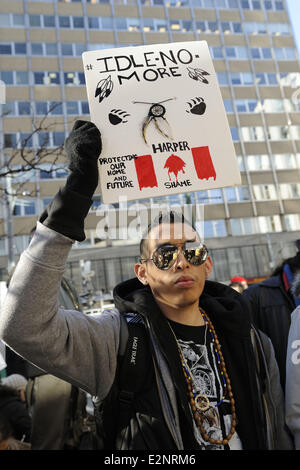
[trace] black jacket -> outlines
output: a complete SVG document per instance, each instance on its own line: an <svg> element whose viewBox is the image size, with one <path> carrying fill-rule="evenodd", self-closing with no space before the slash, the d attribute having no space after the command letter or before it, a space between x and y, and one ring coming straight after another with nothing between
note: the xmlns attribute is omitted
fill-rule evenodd
<svg viewBox="0 0 300 470"><path fill-rule="evenodd" d="M279 369L282 389L285 390L286 364L286 356L288 337L291 320L291 313L295 308L295 304L291 295L286 291L280 273L279 275L271 277L260 283L250 287L243 292L244 299L250 302L251 310L251 316L253 324L267 335L271 340L274 348L275 354Z"/></svg>
<svg viewBox="0 0 300 470"><path fill-rule="evenodd" d="M194 437L193 421L188 402L186 384L176 344L166 319L157 306L149 287L145 287L135 278L117 286L114 291L114 302L120 313L124 315L129 312L141 315L145 325L148 339L147 344L152 360L145 364L147 375L144 388L134 403L126 424L122 429L110 425L118 421L117 397L118 393L118 375L112 388L101 409L100 426L100 435L104 436L104 444L106 448L129 449L159 449L170 450L178 448L172 436L172 423L168 416L168 408L164 406L166 401L158 376L165 375L161 368L162 360L165 361L176 391L176 399L179 417L179 423L184 449L198 449L199 447ZM266 386L266 380L270 380L268 371L262 369L258 377L255 353L264 355L263 348L257 349L253 344L252 331L247 304L240 294L222 284L206 281L205 287L200 299L200 305L209 315L213 323L220 341L231 382L235 400L238 420L237 432L245 449L291 448L287 436L280 440L284 433L283 404L280 399L275 403L270 395L267 399L269 408L267 412L263 397L267 387L269 395L271 388L276 389L275 394L282 397L279 382L278 368L273 359L272 365L275 377L271 385ZM268 432L272 427L273 441L270 447ZM268 361L264 356L263 363Z"/></svg>
<svg viewBox="0 0 300 470"><path fill-rule="evenodd" d="M21 401L17 392L9 387L0 384L0 415L3 415L10 424L13 432L13 437L18 440L24 439L26 442L30 442L31 426L31 419L27 409L26 404Z"/></svg>

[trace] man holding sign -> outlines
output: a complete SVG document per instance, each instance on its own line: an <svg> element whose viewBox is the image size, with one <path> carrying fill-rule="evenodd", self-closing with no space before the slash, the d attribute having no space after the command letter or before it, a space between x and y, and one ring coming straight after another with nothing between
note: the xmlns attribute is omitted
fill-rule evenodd
<svg viewBox="0 0 300 470"><path fill-rule="evenodd" d="M98 426L99 447L105 449L173 451L184 450L241 449L291 449L291 443L284 427L282 394L279 383L278 370L270 340L251 327L246 305L241 296L226 286L207 280L212 268L212 262L205 247L191 224L172 213L170 217L162 216L151 225L141 243L141 260L134 268L136 277L117 286L114 291L115 309L89 316L76 311L58 309L57 298L66 260L74 240L84 241L84 219L88 212L98 181L97 163L102 146L100 132L93 123L77 121L65 145L71 172L65 184L40 218L36 232L27 250L23 253L13 276L1 315L0 333L4 341L21 355L41 368L83 389L95 397Z"/></svg>

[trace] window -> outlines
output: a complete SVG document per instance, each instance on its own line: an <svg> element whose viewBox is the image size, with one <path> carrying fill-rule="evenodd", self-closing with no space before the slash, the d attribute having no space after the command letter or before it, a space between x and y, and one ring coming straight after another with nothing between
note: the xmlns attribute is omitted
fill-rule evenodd
<svg viewBox="0 0 300 470"><path fill-rule="evenodd" d="M253 75L250 73L231 73L230 78L231 76L231 84L235 86L238 85L242 85L246 86L253 85L254 83Z"/></svg>
<svg viewBox="0 0 300 470"><path fill-rule="evenodd" d="M269 23L268 25L268 29L271 34L278 35L287 35L291 34L290 27L288 23Z"/></svg>
<svg viewBox="0 0 300 470"><path fill-rule="evenodd" d="M262 8L260 0L241 0L241 7L244 9L256 10L260 10Z"/></svg>
<svg viewBox="0 0 300 470"><path fill-rule="evenodd" d="M225 109L227 113L232 113L234 112L232 100L225 100L227 99L223 100Z"/></svg>
<svg viewBox="0 0 300 470"><path fill-rule="evenodd" d="M289 199L300 198L300 184L298 183L290 183L288 184L281 184L279 185L280 191L280 196L281 194L282 199Z"/></svg>
<svg viewBox="0 0 300 470"><path fill-rule="evenodd" d="M238 46L232 47L226 46L225 49L226 57L229 59L248 59L248 51L246 47Z"/></svg>
<svg viewBox="0 0 300 470"><path fill-rule="evenodd" d="M270 140L285 140L290 139L290 131L288 126L269 126L268 129L268 136Z"/></svg>
<svg viewBox="0 0 300 470"><path fill-rule="evenodd" d="M279 216L268 216L264 217L248 218L232 219L230 221L232 235L236 236L241 235L248 235L256 233L281 232L282 228Z"/></svg>
<svg viewBox="0 0 300 470"><path fill-rule="evenodd" d="M210 47L210 52L213 59L223 59L223 55L222 48L217 46L212 46L214 47Z"/></svg>
<svg viewBox="0 0 300 470"><path fill-rule="evenodd" d="M18 147L25 148L31 148L33 147L33 143L32 134L30 133L20 133L20 138L18 143Z"/></svg>
<svg viewBox="0 0 300 470"><path fill-rule="evenodd" d="M10 44L0 44L0 54L3 55L11 55L12 53L12 45Z"/></svg>
<svg viewBox="0 0 300 470"><path fill-rule="evenodd" d="M265 23L249 22L245 22L244 25L244 29L245 33L250 34L267 34L267 27Z"/></svg>
<svg viewBox="0 0 300 470"><path fill-rule="evenodd" d="M18 115L20 116L27 115L31 115L31 109L30 102L18 102Z"/></svg>
<svg viewBox="0 0 300 470"><path fill-rule="evenodd" d="M84 18L82 17L73 17L73 28L84 28Z"/></svg>
<svg viewBox="0 0 300 470"><path fill-rule="evenodd" d="M26 43L15 43L15 54L20 55L26 55L27 53L27 47Z"/></svg>
<svg viewBox="0 0 300 470"><path fill-rule="evenodd" d="M60 16L58 17L59 21L59 27L62 28L70 28L71 24L70 17L68 16Z"/></svg>
<svg viewBox="0 0 300 470"><path fill-rule="evenodd" d="M2 80L5 84L10 85L12 85L14 83L13 72L11 71L0 71L0 80Z"/></svg>
<svg viewBox="0 0 300 470"><path fill-rule="evenodd" d="M53 142L54 146L60 146L64 145L65 139L65 133L63 132L53 132Z"/></svg>
<svg viewBox="0 0 300 470"><path fill-rule="evenodd" d="M276 85L278 84L277 77L275 73L257 73L256 76L256 82L259 86L266 85Z"/></svg>
<svg viewBox="0 0 300 470"><path fill-rule="evenodd" d="M261 102L262 108L265 113L277 113L284 112L284 101L280 99L263 99Z"/></svg>
<svg viewBox="0 0 300 470"><path fill-rule="evenodd" d="M15 216L26 216L35 215L36 213L36 201L31 199L18 199L15 204L13 214Z"/></svg>
<svg viewBox="0 0 300 470"><path fill-rule="evenodd" d="M81 101L81 114L88 114L86 115L90 114L88 101Z"/></svg>
<svg viewBox="0 0 300 470"><path fill-rule="evenodd" d="M38 135L38 142L39 148L46 148L50 146L50 133L48 132L39 132ZM40 177L43 178L41 175L40 173Z"/></svg>
<svg viewBox="0 0 300 470"><path fill-rule="evenodd" d="M248 155L246 158L246 166L249 171L261 171L270 170L271 168L270 159L268 155Z"/></svg>
<svg viewBox="0 0 300 470"><path fill-rule="evenodd" d="M287 230L290 231L295 231L300 230L300 215L298 214L289 214L284 216L285 221Z"/></svg>
<svg viewBox="0 0 300 470"><path fill-rule="evenodd" d="M232 187L226 188L224 189L227 202L229 203L236 202L248 201L251 199L250 192L248 186L240 186L238 187Z"/></svg>
<svg viewBox="0 0 300 470"><path fill-rule="evenodd" d="M53 28L55 27L55 17L51 15L44 15L43 18L44 27L48 27Z"/></svg>
<svg viewBox="0 0 300 470"><path fill-rule="evenodd" d="M265 140L264 131L263 127L241 127L241 131L242 139L245 141L261 141Z"/></svg>
<svg viewBox="0 0 300 470"><path fill-rule="evenodd" d="M223 203L223 197L221 189L212 189L210 190L206 190L200 191L196 193L197 201L197 203L204 204L218 204Z"/></svg>
<svg viewBox="0 0 300 470"><path fill-rule="evenodd" d="M266 60L272 59L272 53L270 48L260 48L256 47L258 48L250 48L250 51L252 59L257 60L261 60L268 59Z"/></svg>
<svg viewBox="0 0 300 470"><path fill-rule="evenodd" d="M59 72L34 72L34 84L37 85L53 85L60 84Z"/></svg>
<svg viewBox="0 0 300 470"><path fill-rule="evenodd" d="M10 14L0 14L0 27L1 27L5 28L10 26L11 25Z"/></svg>
<svg viewBox="0 0 300 470"><path fill-rule="evenodd" d="M296 50L293 48L274 48L274 53L277 60L296 60L297 58Z"/></svg>
<svg viewBox="0 0 300 470"><path fill-rule="evenodd" d="M9 28L10 26L15 27L23 27L25 23L24 15L22 14L15 14L3 13L5 14L0 14L0 27L5 28Z"/></svg>
<svg viewBox="0 0 300 470"><path fill-rule="evenodd" d="M235 100L235 102L238 114L239 113L257 113L261 112L261 104L259 101L255 100Z"/></svg>
<svg viewBox="0 0 300 470"><path fill-rule="evenodd" d="M61 54L64 56L73 56L73 44L71 43L62 43L61 46Z"/></svg>
<svg viewBox="0 0 300 470"><path fill-rule="evenodd" d="M239 141L239 135L238 128L230 128L231 133L233 141Z"/></svg>
<svg viewBox="0 0 300 470"><path fill-rule="evenodd" d="M274 165L275 169L279 170L286 169L294 169L298 168L298 165L296 155L290 154L275 154L277 155L273 155Z"/></svg>
<svg viewBox="0 0 300 470"><path fill-rule="evenodd" d="M218 81L220 86L224 85L228 85L228 80L227 73L223 72L225 73L217 73L217 75Z"/></svg>
<svg viewBox="0 0 300 470"><path fill-rule="evenodd" d="M280 76L280 83L282 86L295 88L299 88L300 86L300 73L295 72L293 73L281 73Z"/></svg>
<svg viewBox="0 0 300 470"><path fill-rule="evenodd" d="M271 0L264 0L264 5L266 10L273 10L280 11L284 11L283 1Z"/></svg>
<svg viewBox="0 0 300 470"><path fill-rule="evenodd" d="M41 27L41 19L40 15L29 15L29 23L30 27Z"/></svg>
<svg viewBox="0 0 300 470"><path fill-rule="evenodd" d="M67 114L70 115L78 115L79 113L79 109L78 102L76 101L70 101L66 103Z"/></svg>
<svg viewBox="0 0 300 470"><path fill-rule="evenodd" d="M263 200L274 200L278 199L276 190L275 185L271 184L266 184L268 185L253 185L252 187L253 191L254 199L258 201Z"/></svg>
<svg viewBox="0 0 300 470"><path fill-rule="evenodd" d="M0 104L0 112L2 117L13 116L15 115L15 103L13 102L8 102L4 104Z"/></svg>
<svg viewBox="0 0 300 470"><path fill-rule="evenodd" d="M15 148L17 144L17 134L15 133L5 133L4 136L4 148Z"/></svg>
<svg viewBox="0 0 300 470"><path fill-rule="evenodd" d="M214 220L204 221L204 237L206 238L219 237L223 237L227 236L227 233L225 221L220 219L221 220Z"/></svg>
<svg viewBox="0 0 300 470"><path fill-rule="evenodd" d="M19 85L25 85L29 84L29 75L27 71L16 71L15 73L15 77L14 84Z"/></svg>

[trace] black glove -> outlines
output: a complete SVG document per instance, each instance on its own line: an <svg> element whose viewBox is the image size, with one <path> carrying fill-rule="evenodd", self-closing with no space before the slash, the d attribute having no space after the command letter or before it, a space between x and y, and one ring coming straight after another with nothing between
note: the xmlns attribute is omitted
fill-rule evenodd
<svg viewBox="0 0 300 470"><path fill-rule="evenodd" d="M65 149L69 165L71 172L67 180L66 184L71 190L79 193L91 198L98 184L98 170L97 161L102 149L102 144L100 131L98 129L93 123L85 121L76 121L70 134L65 143Z"/></svg>
<svg viewBox="0 0 300 470"><path fill-rule="evenodd" d="M102 149L102 144L100 131L93 123L85 121L76 121L70 134L65 143L65 149L69 165L70 172L65 185L56 195L41 215L39 221L48 227L68 237L81 242L85 239L84 226L84 220L87 215L92 202L92 197L98 184L98 169L97 162Z"/></svg>

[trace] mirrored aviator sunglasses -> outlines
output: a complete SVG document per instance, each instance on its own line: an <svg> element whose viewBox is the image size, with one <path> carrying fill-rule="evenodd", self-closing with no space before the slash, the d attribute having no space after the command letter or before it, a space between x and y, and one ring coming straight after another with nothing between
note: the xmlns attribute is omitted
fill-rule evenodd
<svg viewBox="0 0 300 470"><path fill-rule="evenodd" d="M164 245L155 250L153 254L152 258L145 259L141 258L140 263L152 260L156 267L161 270L167 270L171 268L175 263L178 256L179 247L173 245ZM191 264L195 266L199 266L205 262L207 258L208 254L208 250L205 245L201 244L202 245L194 246L189 248L185 247L182 252L186 260Z"/></svg>

